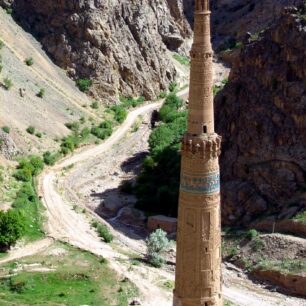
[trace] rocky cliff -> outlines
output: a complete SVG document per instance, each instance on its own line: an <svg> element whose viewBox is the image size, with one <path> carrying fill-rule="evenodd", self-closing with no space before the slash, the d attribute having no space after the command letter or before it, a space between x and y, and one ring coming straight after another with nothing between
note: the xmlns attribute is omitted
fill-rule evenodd
<svg viewBox="0 0 306 306"><path fill-rule="evenodd" d="M74 78L89 78L95 81L91 90L96 97L105 98L119 94L126 95L143 95L147 98L153 98L168 86L175 76L175 69L166 55L167 50L177 50L191 33L190 27L186 20L182 18L183 8L180 0L140 0L136 1L124 0L64 0L54 1L32 0L16 0L13 5L14 15L30 31L36 35L44 47L58 65L67 70L70 76Z"/></svg>
<svg viewBox="0 0 306 306"><path fill-rule="evenodd" d="M288 6L297 5L303 1L301 0L213 0L211 3L213 36L214 44L217 49L222 46L227 47L227 42L231 42L233 40L242 40L247 31L253 34L260 32L270 26L273 22L279 18L284 7ZM184 13L191 25L193 24L193 16L194 0L183 0L184 4Z"/></svg>
<svg viewBox="0 0 306 306"><path fill-rule="evenodd" d="M306 207L306 90L306 64L305 57L306 35L306 11L299 11L293 9L285 12L278 22L256 39L251 39L249 43L243 47L238 59L234 64L230 75L229 82L221 94L216 98L216 119L218 131L224 138L223 155L221 160L223 187L223 219L226 224L248 224L254 217L281 212L292 205L291 212L295 212Z"/></svg>

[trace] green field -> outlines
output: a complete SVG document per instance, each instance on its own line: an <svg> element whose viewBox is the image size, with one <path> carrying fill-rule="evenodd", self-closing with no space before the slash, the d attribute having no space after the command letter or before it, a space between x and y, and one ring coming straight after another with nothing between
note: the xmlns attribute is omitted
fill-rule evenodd
<svg viewBox="0 0 306 306"><path fill-rule="evenodd" d="M80 305L101 306L126 306L130 298L137 297L137 291L133 285L126 279L120 279L108 266L107 262L102 258L97 257L87 252L81 251L65 245L57 243L42 255L28 258L12 263L0 268L0 306L11 305L63 305L76 306ZM31 264L37 264L44 269L49 268L55 270L48 272L34 272L30 270ZM24 267L19 272L20 267Z"/></svg>

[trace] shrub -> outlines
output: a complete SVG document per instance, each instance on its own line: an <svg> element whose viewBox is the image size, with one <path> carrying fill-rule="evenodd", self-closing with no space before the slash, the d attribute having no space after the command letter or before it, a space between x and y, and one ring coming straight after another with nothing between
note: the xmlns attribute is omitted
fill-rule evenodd
<svg viewBox="0 0 306 306"><path fill-rule="evenodd" d="M149 237L146 241L147 249L147 257L149 261L152 265L156 267L160 267L165 263L164 254L169 248L170 246L170 241L168 240L166 232L158 228L155 232L151 233Z"/></svg>
<svg viewBox="0 0 306 306"><path fill-rule="evenodd" d="M167 92L166 91L163 91L159 94L158 98L163 99L167 97Z"/></svg>
<svg viewBox="0 0 306 306"><path fill-rule="evenodd" d="M17 211L11 209L6 212L0 211L0 249L5 250L9 249L10 247L16 243L19 238L23 235L24 231L24 221L20 213Z"/></svg>
<svg viewBox="0 0 306 306"><path fill-rule="evenodd" d="M45 96L45 89L43 88L42 87L38 93L37 92L37 97L42 98Z"/></svg>
<svg viewBox="0 0 306 306"><path fill-rule="evenodd" d="M0 51L4 46L5 44L4 43L0 38Z"/></svg>
<svg viewBox="0 0 306 306"><path fill-rule="evenodd" d="M12 88L13 84L12 80L8 78L5 78L4 81L4 86L6 90L10 90Z"/></svg>
<svg viewBox="0 0 306 306"><path fill-rule="evenodd" d="M30 126L26 129L27 133L28 133L32 135L35 133L35 127L31 126Z"/></svg>
<svg viewBox="0 0 306 306"><path fill-rule="evenodd" d="M125 120L127 116L127 112L126 110L123 106L115 105L111 107L111 110L114 114L114 119L119 123L123 123Z"/></svg>
<svg viewBox="0 0 306 306"><path fill-rule="evenodd" d="M44 163L42 159L40 157L36 156L30 156L32 157L22 159L19 161L19 165L17 166L17 170L14 174L14 176L17 180L26 182L30 182L32 179L32 177L37 175L42 171L44 167Z"/></svg>
<svg viewBox="0 0 306 306"><path fill-rule="evenodd" d="M62 139L60 154L61 153L65 155L66 155L70 152L72 152L78 147L80 143L80 139L78 136L74 135L70 135Z"/></svg>
<svg viewBox="0 0 306 306"><path fill-rule="evenodd" d="M79 131L80 125L78 121L73 121L75 122L70 122L65 124L66 127L76 133Z"/></svg>
<svg viewBox="0 0 306 306"><path fill-rule="evenodd" d="M175 92L177 88L177 83L175 82L171 82L169 86L169 91L171 92Z"/></svg>
<svg viewBox="0 0 306 306"><path fill-rule="evenodd" d="M112 129L101 128L97 127L94 127L91 129L91 133L98 138L102 140L103 140L109 137L112 133Z"/></svg>
<svg viewBox="0 0 306 306"><path fill-rule="evenodd" d="M92 102L93 103L89 106L93 109L98 109L99 107L99 105L97 101L96 101Z"/></svg>
<svg viewBox="0 0 306 306"><path fill-rule="evenodd" d="M3 126L2 129L2 131L8 134L10 133L10 128L7 126Z"/></svg>
<svg viewBox="0 0 306 306"><path fill-rule="evenodd" d="M3 66L0 62L0 73L1 73L3 69Z"/></svg>
<svg viewBox="0 0 306 306"><path fill-rule="evenodd" d="M7 14L11 15L13 13L13 9L9 7L5 9Z"/></svg>
<svg viewBox="0 0 306 306"><path fill-rule="evenodd" d="M99 223L96 221L95 220L92 224L93 227L95 227L97 232L102 239L107 243L109 243L113 241L113 235L112 235L107 227L107 226L104 225Z"/></svg>
<svg viewBox="0 0 306 306"><path fill-rule="evenodd" d="M92 81L89 79L78 79L76 82L76 84L80 91L84 92L88 92L88 91L90 87L91 85L92 87Z"/></svg>
<svg viewBox="0 0 306 306"><path fill-rule="evenodd" d="M52 154L51 152L47 151L43 153L43 159L45 164L51 166L55 165L55 164L60 157L60 155L61 154L57 153Z"/></svg>
<svg viewBox="0 0 306 306"><path fill-rule="evenodd" d="M133 108L138 106L142 104L145 100L146 99L142 96L138 97L140 98L126 97L120 97L120 102L121 100L122 106L123 106L127 108L133 107Z"/></svg>
<svg viewBox="0 0 306 306"><path fill-rule="evenodd" d="M251 240L252 240L258 237L259 235L260 234L256 231L258 230L252 229L250 230L246 233L246 237Z"/></svg>
<svg viewBox="0 0 306 306"><path fill-rule="evenodd" d="M29 58L26 58L25 62L27 66L31 66L35 63L34 62L32 57L27 57Z"/></svg>

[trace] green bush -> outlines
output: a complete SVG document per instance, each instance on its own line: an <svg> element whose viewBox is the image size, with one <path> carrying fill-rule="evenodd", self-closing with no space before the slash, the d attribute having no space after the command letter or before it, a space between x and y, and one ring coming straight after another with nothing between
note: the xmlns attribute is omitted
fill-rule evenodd
<svg viewBox="0 0 306 306"><path fill-rule="evenodd" d="M34 63L34 61L32 57L27 57L29 58L26 58L25 62L27 66L32 66Z"/></svg>
<svg viewBox="0 0 306 306"><path fill-rule="evenodd" d="M169 250L170 245L170 241L168 240L166 232L158 228L155 232L151 233L147 240L146 239L147 252L147 256L148 260L152 265L156 267L160 267L165 263L164 254L165 252Z"/></svg>
<svg viewBox="0 0 306 306"><path fill-rule="evenodd" d="M2 131L8 134L10 133L10 128L7 126L3 126L2 129Z"/></svg>
<svg viewBox="0 0 306 306"><path fill-rule="evenodd" d="M76 133L79 131L80 127L80 125L78 121L73 121L75 122L70 122L65 124L66 127Z"/></svg>
<svg viewBox="0 0 306 306"><path fill-rule="evenodd" d="M19 238L21 238L24 232L24 221L20 213L17 211L11 209L6 212L2 211L0 211L0 249L5 250L9 249L10 247L16 243Z"/></svg>
<svg viewBox="0 0 306 306"><path fill-rule="evenodd" d="M14 176L17 180L26 182L30 182L32 179L32 177L37 175L42 171L44 167L44 163L42 159L40 157L36 156L32 156L28 158L24 158L19 161L19 165L17 166L17 170L14 174Z"/></svg>
<svg viewBox="0 0 306 306"><path fill-rule="evenodd" d="M177 90L177 83L175 82L171 82L169 86L169 91L173 93L174 92Z"/></svg>
<svg viewBox="0 0 306 306"><path fill-rule="evenodd" d="M80 138L76 135L71 135L62 139L60 154L61 153L65 155L66 155L70 152L72 152L77 148L79 147L80 143Z"/></svg>
<svg viewBox="0 0 306 306"><path fill-rule="evenodd" d="M95 102L91 102L93 103L90 105L92 109L98 109L99 107L99 105L97 101L93 101Z"/></svg>
<svg viewBox="0 0 306 306"><path fill-rule="evenodd" d="M94 127L91 129L91 133L98 138L102 140L106 139L107 138L112 134L112 129L110 128L106 128Z"/></svg>
<svg viewBox="0 0 306 306"><path fill-rule="evenodd" d="M107 243L109 243L113 241L113 236L110 232L106 225L101 224L96 221L95 220L92 224L93 227L97 229L96 230L100 237Z"/></svg>
<svg viewBox="0 0 306 306"><path fill-rule="evenodd" d="M42 98L45 96L45 89L43 88L42 87L38 93L37 92L37 97Z"/></svg>
<svg viewBox="0 0 306 306"><path fill-rule="evenodd" d="M187 66L191 65L190 64L190 59L187 57L179 54L175 54L174 53L173 58L176 60L181 64Z"/></svg>
<svg viewBox="0 0 306 306"><path fill-rule="evenodd" d="M111 107L111 110L114 114L114 119L120 124L124 122L127 116L127 112L125 108L123 106L117 105L115 105Z"/></svg>
<svg viewBox="0 0 306 306"><path fill-rule="evenodd" d="M0 51L4 46L5 44L4 43L0 38Z"/></svg>
<svg viewBox="0 0 306 306"><path fill-rule="evenodd" d="M4 86L6 90L10 90L12 88L13 84L12 80L8 78L5 78L4 81Z"/></svg>
<svg viewBox="0 0 306 306"><path fill-rule="evenodd" d="M35 136L38 138L42 138L42 133L40 132L36 132Z"/></svg>
<svg viewBox="0 0 306 306"><path fill-rule="evenodd" d="M35 133L35 127L31 126L30 126L26 129L27 133L28 133L32 135Z"/></svg>
<svg viewBox="0 0 306 306"><path fill-rule="evenodd" d="M145 100L146 99L142 96L138 97L140 98L126 97L120 97L120 99L122 106L128 108L132 107L134 108L142 104Z"/></svg>
<svg viewBox="0 0 306 306"><path fill-rule="evenodd" d="M258 230L252 229L250 230L246 233L246 237L251 240L252 240L258 237L259 235L260 234L256 231Z"/></svg>
<svg viewBox="0 0 306 306"><path fill-rule="evenodd" d="M88 92L88 91L90 87L91 85L92 87L92 81L89 79L78 79L76 82L76 84L80 91L84 92Z"/></svg>
<svg viewBox="0 0 306 306"><path fill-rule="evenodd" d="M60 157L60 154L58 153L54 153L52 154L51 152L47 151L43 153L43 159L45 164L51 166L55 165L55 164Z"/></svg>

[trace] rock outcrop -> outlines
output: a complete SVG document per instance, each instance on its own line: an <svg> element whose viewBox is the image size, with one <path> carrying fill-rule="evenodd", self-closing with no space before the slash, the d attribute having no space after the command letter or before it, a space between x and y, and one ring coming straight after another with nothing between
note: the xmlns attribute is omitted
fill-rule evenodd
<svg viewBox="0 0 306 306"><path fill-rule="evenodd" d="M175 70L171 62L166 55L167 49L177 50L191 33L189 25L183 17L182 0L143 0L137 1L123 0L73 0L46 1L34 0L16 0L13 5L15 15L25 27L34 33L57 64L68 71L69 75L75 79L80 78L91 78L94 82L91 91L96 97L105 98L118 95L143 95L147 98L153 98L166 88L175 76Z"/></svg>
<svg viewBox="0 0 306 306"><path fill-rule="evenodd" d="M305 57L306 35L306 26L305 13L292 9L281 17L279 21L255 40L243 47L240 56L233 66L228 83L223 91L216 99L216 115L217 129L224 139L221 162L223 187L223 219L225 224L248 225L251 220L258 216L279 212L288 206L306 207L306 98L306 64Z"/></svg>
<svg viewBox="0 0 306 306"><path fill-rule="evenodd" d="M20 153L15 143L12 139L7 133L0 131L0 155L2 155L6 158L8 159L12 159L17 155Z"/></svg>

